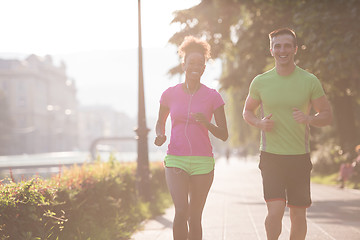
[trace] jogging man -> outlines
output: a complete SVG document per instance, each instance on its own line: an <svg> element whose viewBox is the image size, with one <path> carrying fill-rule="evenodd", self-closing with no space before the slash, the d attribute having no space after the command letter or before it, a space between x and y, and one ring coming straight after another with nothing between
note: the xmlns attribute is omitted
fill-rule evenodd
<svg viewBox="0 0 360 240"><path fill-rule="evenodd" d="M267 240L276 240L281 235L282 221L286 204L290 209L291 228L290 235L291 240L304 239L307 233L306 210L311 204L310 187L310 174L312 167L309 144L309 125L319 127L331 124L332 120L332 110L319 80L313 75L295 65L294 58L298 50L296 35L292 29L282 28L269 33L270 45L270 51L275 60L275 68L255 77L252 81L243 111L243 117L247 123L260 129L261 133L260 150L260 162L259 167L261 171L263 182L263 190L268 212L265 221ZM255 111L260 107L260 118L257 117ZM310 114L311 107L317 112L314 116Z"/></svg>

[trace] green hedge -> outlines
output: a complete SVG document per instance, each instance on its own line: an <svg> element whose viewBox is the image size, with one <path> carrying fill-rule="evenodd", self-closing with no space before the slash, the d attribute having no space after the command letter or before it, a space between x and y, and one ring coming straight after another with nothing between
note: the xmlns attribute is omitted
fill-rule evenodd
<svg viewBox="0 0 360 240"><path fill-rule="evenodd" d="M163 168L161 163L150 163L151 179L151 188L153 193L151 202L142 202L138 196L136 189L136 163L130 163L125 164L114 161L108 162L97 162L93 164L86 164L81 167L77 166L63 170L61 176L55 176L51 179L45 180L37 177L30 180L17 183L12 182L0 185L0 239L26 239L91 240L128 239L143 220L162 213L172 203L166 186Z"/></svg>

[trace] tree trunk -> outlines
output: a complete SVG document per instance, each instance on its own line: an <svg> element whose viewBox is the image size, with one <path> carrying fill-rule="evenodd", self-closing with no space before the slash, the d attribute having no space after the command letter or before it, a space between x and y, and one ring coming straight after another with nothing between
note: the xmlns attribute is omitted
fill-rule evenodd
<svg viewBox="0 0 360 240"><path fill-rule="evenodd" d="M355 118L354 107L353 105L355 101L352 96L348 96L335 96L332 102L334 109L334 117L336 125L336 132L338 136L340 147L346 152L352 153L354 151L354 147L357 143L357 130L355 126Z"/></svg>

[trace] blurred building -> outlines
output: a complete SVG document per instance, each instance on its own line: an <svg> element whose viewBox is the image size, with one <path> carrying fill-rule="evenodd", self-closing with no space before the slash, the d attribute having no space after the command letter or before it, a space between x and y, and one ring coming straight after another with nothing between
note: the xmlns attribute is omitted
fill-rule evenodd
<svg viewBox="0 0 360 240"><path fill-rule="evenodd" d="M117 137L134 137L135 135L134 129L136 128L135 121L127 116L126 114L118 112L109 106L85 106L79 108L78 117L79 130L78 134L79 138L79 149L82 151L89 151L92 143L98 138ZM101 145L105 148L104 151L123 152L132 152L136 151L136 142L126 140L124 141L101 141L97 147L101 149Z"/></svg>
<svg viewBox="0 0 360 240"><path fill-rule="evenodd" d="M63 62L59 66L55 66L51 56L40 57L35 55L30 55L24 60L10 60L0 59L0 90L4 96L3 101L8 112L11 122L8 122L7 132L1 140L7 147L0 152L1 155L24 154L61 151L69 151L78 147L77 131L78 133L77 114L78 103L76 97L76 89L74 80L68 77L66 73L66 67Z"/></svg>

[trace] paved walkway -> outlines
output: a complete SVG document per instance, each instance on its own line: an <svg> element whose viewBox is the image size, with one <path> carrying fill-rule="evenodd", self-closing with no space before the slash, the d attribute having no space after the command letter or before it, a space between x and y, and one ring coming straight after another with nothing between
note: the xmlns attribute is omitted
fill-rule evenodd
<svg viewBox="0 0 360 240"><path fill-rule="evenodd" d="M215 174L215 178L206 203L203 215L203 240L265 240L266 236L263 224L266 212L266 206L263 200L262 194L261 179L260 172L257 168L257 161L253 159L247 161L236 158L231 158L229 164L223 159L219 159L216 164ZM345 189L343 190L338 188L312 184L312 191L313 204L308 213L308 229L307 240L360 240L360 191ZM172 240L172 222L174 214L174 209L172 207L167 210L165 214L145 223L142 231L137 232L133 235L132 240ZM289 231L290 223L288 210L286 210L283 222L283 229L279 240L285 240L289 239Z"/></svg>

